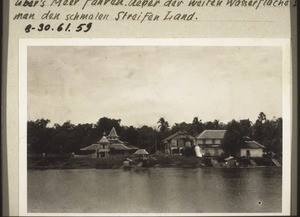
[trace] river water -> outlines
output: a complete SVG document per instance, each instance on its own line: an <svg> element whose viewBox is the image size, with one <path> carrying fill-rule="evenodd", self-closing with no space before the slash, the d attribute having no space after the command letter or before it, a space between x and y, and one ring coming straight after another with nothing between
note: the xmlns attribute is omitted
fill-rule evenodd
<svg viewBox="0 0 300 217"><path fill-rule="evenodd" d="M281 212L282 170L277 168L256 168L234 169L199 168L193 169L163 168L153 168L145 170L134 171L91 169L57 170L28 170L28 212L40 212L53 213L57 212L86 213L173 213L179 212L184 213L239 212Z"/></svg>

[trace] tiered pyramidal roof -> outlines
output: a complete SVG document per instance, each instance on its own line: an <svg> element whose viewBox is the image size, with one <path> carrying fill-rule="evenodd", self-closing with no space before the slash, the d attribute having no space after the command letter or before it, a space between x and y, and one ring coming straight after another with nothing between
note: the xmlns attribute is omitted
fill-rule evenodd
<svg viewBox="0 0 300 217"><path fill-rule="evenodd" d="M118 136L116 131L114 127L113 127L110 132L108 136L107 137L108 140L118 140L119 136Z"/></svg>

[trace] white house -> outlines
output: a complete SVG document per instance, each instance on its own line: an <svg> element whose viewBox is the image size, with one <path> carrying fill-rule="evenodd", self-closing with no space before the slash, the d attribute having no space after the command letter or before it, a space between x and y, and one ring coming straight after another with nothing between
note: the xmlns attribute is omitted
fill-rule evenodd
<svg viewBox="0 0 300 217"><path fill-rule="evenodd" d="M200 148L201 154L207 156L214 156L214 157L222 155L224 151L221 147L222 141L224 137L226 130L205 130L197 136L196 135L195 141L195 145L198 145ZM255 141L245 141L245 145L238 151L237 156L254 157L261 157L263 156L263 152L264 146Z"/></svg>
<svg viewBox="0 0 300 217"><path fill-rule="evenodd" d="M245 141L245 145L241 148L239 153L237 154L242 157L242 156L247 157L262 157L263 155L263 150L265 147L257 142L255 141Z"/></svg>
<svg viewBox="0 0 300 217"><path fill-rule="evenodd" d="M201 148L200 149L202 155L211 156L219 156L223 153L224 153L223 149L221 147L222 141L224 137L226 131L224 130L204 130L203 132L196 136L195 141L195 145L197 145Z"/></svg>

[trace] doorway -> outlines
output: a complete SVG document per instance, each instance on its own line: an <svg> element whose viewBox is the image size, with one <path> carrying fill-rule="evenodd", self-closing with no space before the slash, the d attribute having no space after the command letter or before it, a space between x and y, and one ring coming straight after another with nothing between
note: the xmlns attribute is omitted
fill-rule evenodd
<svg viewBox="0 0 300 217"><path fill-rule="evenodd" d="M250 157L250 150L246 150L246 156L249 157Z"/></svg>

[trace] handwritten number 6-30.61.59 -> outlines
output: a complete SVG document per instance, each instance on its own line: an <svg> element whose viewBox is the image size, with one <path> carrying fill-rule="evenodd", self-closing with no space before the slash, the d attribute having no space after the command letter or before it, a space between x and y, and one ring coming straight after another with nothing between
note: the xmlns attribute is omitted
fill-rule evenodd
<svg viewBox="0 0 300 217"><path fill-rule="evenodd" d="M82 32L80 31L87 32L91 29L92 25L91 21L90 23L84 23L80 24L74 28L73 28L71 27L71 23L62 23L57 26L52 26L49 24L40 23L39 25L35 26L31 24L28 24L24 29L26 33L36 30L40 32L43 31L48 31L67 32L71 32L72 28L73 30L75 29L76 32Z"/></svg>

